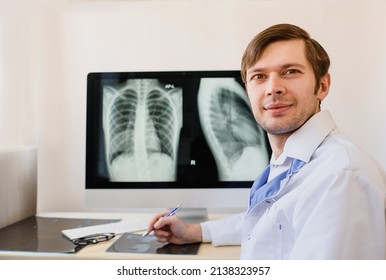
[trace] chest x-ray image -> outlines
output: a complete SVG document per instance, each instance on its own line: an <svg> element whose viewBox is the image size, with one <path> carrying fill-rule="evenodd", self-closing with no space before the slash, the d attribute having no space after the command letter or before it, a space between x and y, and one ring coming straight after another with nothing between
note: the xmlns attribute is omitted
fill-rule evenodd
<svg viewBox="0 0 386 280"><path fill-rule="evenodd" d="M194 182L206 184L210 182L252 181L265 167L268 161L267 144L264 132L254 119L248 98L243 87L234 77L178 77L163 78L133 78L107 80L102 86L102 95L103 167L109 181L115 182Z"/></svg>
<svg viewBox="0 0 386 280"><path fill-rule="evenodd" d="M157 241L155 235L149 235L145 237L141 235L132 233L125 233L112 245L107 249L108 252L127 253L150 254L165 254L188 255L197 255L200 245L200 243L179 245L166 243L162 243Z"/></svg>
<svg viewBox="0 0 386 280"><path fill-rule="evenodd" d="M219 175L219 179L223 181L252 180L265 168L268 161L268 156L264 132L260 126L256 123L251 110L249 101L243 88L234 78L201 78L198 96L198 104L200 120L203 132L210 148L215 159Z"/></svg>
<svg viewBox="0 0 386 280"><path fill-rule="evenodd" d="M103 86L103 127L105 143L105 154L107 170L111 181L174 181L176 177L176 166L179 136L182 124L182 89L169 84L164 84L156 79L128 79L127 81L116 86Z"/></svg>

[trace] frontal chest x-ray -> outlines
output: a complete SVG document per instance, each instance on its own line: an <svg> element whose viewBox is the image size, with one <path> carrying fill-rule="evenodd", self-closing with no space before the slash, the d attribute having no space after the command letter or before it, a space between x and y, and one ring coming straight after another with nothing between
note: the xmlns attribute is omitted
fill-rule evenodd
<svg viewBox="0 0 386 280"><path fill-rule="evenodd" d="M123 84L116 87L106 86L103 91L103 125L105 133L106 151L106 158L110 179L114 181L174 181L176 174L176 162L179 134L182 123L182 88L169 88L157 80L149 79L132 79Z"/></svg>

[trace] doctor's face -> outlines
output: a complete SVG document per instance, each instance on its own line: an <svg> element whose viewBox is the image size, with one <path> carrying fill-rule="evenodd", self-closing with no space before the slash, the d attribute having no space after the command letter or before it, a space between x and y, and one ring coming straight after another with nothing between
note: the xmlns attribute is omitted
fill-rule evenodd
<svg viewBox="0 0 386 280"><path fill-rule="evenodd" d="M314 114L320 110L320 101L323 100L328 93L329 85L329 75L322 77L320 83L316 85L316 79L312 66L305 56L304 41L296 39L294 40L280 41L272 43L266 47L257 60L246 72L246 88L251 104L253 113L256 120L269 134L275 135L290 134L296 130L301 126Z"/></svg>

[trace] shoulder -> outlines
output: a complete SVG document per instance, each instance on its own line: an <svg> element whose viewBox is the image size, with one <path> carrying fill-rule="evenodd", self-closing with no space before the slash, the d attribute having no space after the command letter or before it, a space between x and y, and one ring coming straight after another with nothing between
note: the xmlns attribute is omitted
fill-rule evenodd
<svg viewBox="0 0 386 280"><path fill-rule="evenodd" d="M373 167L377 164L375 160L370 156L362 149L352 141L337 130L334 130L329 134L315 151L311 159L312 160L316 160L320 163L325 162L339 168L342 168L354 171L360 170Z"/></svg>
<svg viewBox="0 0 386 280"><path fill-rule="evenodd" d="M315 167L319 167L321 171L328 176L338 176L338 174L347 174L365 182L372 183L380 186L383 190L386 189L386 173L376 160L369 155L362 149L352 141L337 130L334 130L329 134L315 151L309 163Z"/></svg>

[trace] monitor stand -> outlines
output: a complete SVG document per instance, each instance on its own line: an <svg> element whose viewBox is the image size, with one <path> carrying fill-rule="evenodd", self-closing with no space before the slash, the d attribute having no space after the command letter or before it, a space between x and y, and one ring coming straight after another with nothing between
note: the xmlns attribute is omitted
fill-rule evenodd
<svg viewBox="0 0 386 280"><path fill-rule="evenodd" d="M176 214L185 221L189 223L199 223L204 222L208 220L208 212L207 208L184 208L184 207Z"/></svg>

